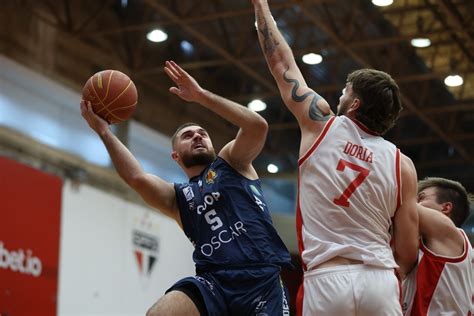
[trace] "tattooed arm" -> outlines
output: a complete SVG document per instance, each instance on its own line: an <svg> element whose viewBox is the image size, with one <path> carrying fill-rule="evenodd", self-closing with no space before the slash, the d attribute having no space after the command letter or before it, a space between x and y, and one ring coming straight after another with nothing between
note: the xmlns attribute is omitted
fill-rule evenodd
<svg viewBox="0 0 474 316"><path fill-rule="evenodd" d="M305 147L303 143L310 142L309 147L314 140L315 136L318 136L326 121L333 115L328 104L325 99L308 87L296 63L291 49L279 31L272 17L268 4L266 0L252 0L254 5L256 18L258 27L258 35L260 44L270 70L276 81L283 99L289 110L294 114L297 119L302 132L302 139L301 152L305 151Z"/></svg>

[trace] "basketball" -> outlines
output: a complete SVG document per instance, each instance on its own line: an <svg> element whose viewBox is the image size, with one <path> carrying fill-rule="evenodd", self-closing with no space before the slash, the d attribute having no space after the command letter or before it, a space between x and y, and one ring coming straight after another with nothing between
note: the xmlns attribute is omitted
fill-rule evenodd
<svg viewBox="0 0 474 316"><path fill-rule="evenodd" d="M130 118L136 108L138 97L136 88L134 83L128 76L121 72L116 70L104 70L95 74L88 79L83 88L82 95L83 99L91 102L92 106L94 112L105 120L110 124L114 124L122 122Z"/></svg>

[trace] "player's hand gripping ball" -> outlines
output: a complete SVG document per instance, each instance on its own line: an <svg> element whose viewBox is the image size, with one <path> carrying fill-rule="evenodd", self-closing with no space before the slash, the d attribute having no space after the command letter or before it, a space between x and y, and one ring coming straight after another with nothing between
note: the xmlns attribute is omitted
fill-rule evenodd
<svg viewBox="0 0 474 316"><path fill-rule="evenodd" d="M105 120L110 124L119 123L128 119L133 113L136 107L138 97L136 88L133 82L128 76L121 72L116 70L105 70L97 73L88 79L83 88L82 96L85 101L90 101L94 112Z"/></svg>

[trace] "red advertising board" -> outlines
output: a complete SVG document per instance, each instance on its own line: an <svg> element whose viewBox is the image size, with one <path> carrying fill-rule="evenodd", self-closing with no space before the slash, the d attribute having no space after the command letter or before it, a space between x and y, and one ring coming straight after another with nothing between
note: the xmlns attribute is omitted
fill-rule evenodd
<svg viewBox="0 0 474 316"><path fill-rule="evenodd" d="M0 315L56 315L57 307L58 273L59 258L60 224L62 181L59 177L48 174L5 158L0 157Z"/></svg>

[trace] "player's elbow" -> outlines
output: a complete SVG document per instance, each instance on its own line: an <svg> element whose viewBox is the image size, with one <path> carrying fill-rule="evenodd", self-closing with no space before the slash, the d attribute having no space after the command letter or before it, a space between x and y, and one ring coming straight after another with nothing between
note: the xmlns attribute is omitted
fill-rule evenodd
<svg viewBox="0 0 474 316"><path fill-rule="evenodd" d="M125 177L122 177L127 184L133 189L138 192L140 192L140 190L145 184L147 180L145 174L141 173L136 173L138 174L131 174Z"/></svg>
<svg viewBox="0 0 474 316"><path fill-rule="evenodd" d="M258 115L258 117L255 121L254 126L253 125L254 130L260 134L262 134L266 135L268 132L269 127L267 122L262 116Z"/></svg>
<svg viewBox="0 0 474 316"><path fill-rule="evenodd" d="M278 80L283 77L284 73L289 69L289 65L283 59L279 58L273 58L272 60L268 60L269 67L272 74L275 79Z"/></svg>

